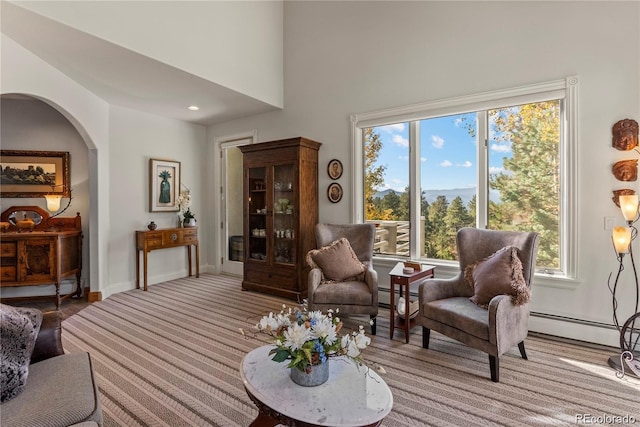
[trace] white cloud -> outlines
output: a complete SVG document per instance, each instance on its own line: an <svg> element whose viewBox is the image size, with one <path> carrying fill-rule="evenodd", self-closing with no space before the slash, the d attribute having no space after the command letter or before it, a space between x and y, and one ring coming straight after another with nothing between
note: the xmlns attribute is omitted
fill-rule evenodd
<svg viewBox="0 0 640 427"><path fill-rule="evenodd" d="M396 144L402 147L408 147L409 145L408 140L401 136L396 134L392 136L392 141Z"/></svg>
<svg viewBox="0 0 640 427"><path fill-rule="evenodd" d="M495 144L496 143L492 144L490 148L492 151L502 153L506 153L511 152L511 148L509 145Z"/></svg>
<svg viewBox="0 0 640 427"><path fill-rule="evenodd" d="M400 160L407 161L409 160L409 156L399 156L398 159Z"/></svg>
<svg viewBox="0 0 640 427"><path fill-rule="evenodd" d="M421 157L420 160L422 163L426 162L427 160L427 158L425 157Z"/></svg>
<svg viewBox="0 0 640 427"><path fill-rule="evenodd" d="M463 163L458 165L458 166L466 168L468 168L472 166L472 163L470 161L466 161Z"/></svg>
<svg viewBox="0 0 640 427"><path fill-rule="evenodd" d="M432 141L432 145L436 148L442 148L444 144L445 140L441 137L436 135L432 135L431 137Z"/></svg>
<svg viewBox="0 0 640 427"><path fill-rule="evenodd" d="M492 174L497 174L501 173L504 169L501 167L490 167L489 169L489 173Z"/></svg>
<svg viewBox="0 0 640 427"><path fill-rule="evenodd" d="M380 130L390 133L399 132L403 132L405 129L405 123L395 123L397 124L392 124L378 127L375 129Z"/></svg>
<svg viewBox="0 0 640 427"><path fill-rule="evenodd" d="M395 178L391 180L393 184L397 185L401 185L403 184L403 180Z"/></svg>
<svg viewBox="0 0 640 427"><path fill-rule="evenodd" d="M451 161L447 160L446 160L440 163L441 168L442 167L451 167L453 165Z"/></svg>
<svg viewBox="0 0 640 427"><path fill-rule="evenodd" d="M465 121L461 118L463 117L459 117L455 119L454 124L456 127L460 127L460 125Z"/></svg>

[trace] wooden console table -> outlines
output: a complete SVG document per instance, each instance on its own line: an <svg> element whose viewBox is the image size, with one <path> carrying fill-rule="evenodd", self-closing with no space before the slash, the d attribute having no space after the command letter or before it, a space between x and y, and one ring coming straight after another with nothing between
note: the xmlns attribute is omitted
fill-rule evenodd
<svg viewBox="0 0 640 427"><path fill-rule="evenodd" d="M179 228L159 229L151 231L136 231L136 289L140 289L140 265L139 267L140 252L143 252L144 285L143 290L147 291L147 287L148 269L147 265L148 257L148 252L154 250L186 246L188 258L188 274L192 277L192 264L191 245L195 246L195 260L196 278L199 278L199 245L197 233L197 227L187 227L185 228Z"/></svg>

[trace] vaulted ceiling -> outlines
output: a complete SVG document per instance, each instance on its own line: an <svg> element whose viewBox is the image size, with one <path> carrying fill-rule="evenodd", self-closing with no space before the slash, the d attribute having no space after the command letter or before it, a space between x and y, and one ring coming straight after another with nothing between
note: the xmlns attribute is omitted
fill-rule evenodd
<svg viewBox="0 0 640 427"><path fill-rule="evenodd" d="M208 125L246 116L274 110L274 106L138 53L37 14L11 3L2 0L0 31L108 103L193 123ZM199 107L199 111L191 111L186 108L194 104Z"/></svg>

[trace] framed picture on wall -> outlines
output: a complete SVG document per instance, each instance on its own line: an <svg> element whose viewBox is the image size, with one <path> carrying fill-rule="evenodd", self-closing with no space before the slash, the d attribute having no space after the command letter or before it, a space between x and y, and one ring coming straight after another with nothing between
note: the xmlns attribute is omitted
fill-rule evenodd
<svg viewBox="0 0 640 427"><path fill-rule="evenodd" d="M342 198L343 194L343 190L340 184L336 183L333 183L329 185L327 192L327 196L329 200L333 203L335 203L339 202Z"/></svg>
<svg viewBox="0 0 640 427"><path fill-rule="evenodd" d="M0 150L0 197L7 198L34 198L46 195L59 195L63 197L70 197L70 152L44 151L5 150Z"/></svg>
<svg viewBox="0 0 640 427"><path fill-rule="evenodd" d="M181 168L181 163L178 161L155 159L150 159L149 170L150 168L150 189L149 212L172 212L180 210L177 202L180 190Z"/></svg>
<svg viewBox="0 0 640 427"><path fill-rule="evenodd" d="M327 169L329 177L334 180L336 180L341 177L341 176L343 172L343 166L341 162L337 159L333 159L329 162L328 167L328 169Z"/></svg>

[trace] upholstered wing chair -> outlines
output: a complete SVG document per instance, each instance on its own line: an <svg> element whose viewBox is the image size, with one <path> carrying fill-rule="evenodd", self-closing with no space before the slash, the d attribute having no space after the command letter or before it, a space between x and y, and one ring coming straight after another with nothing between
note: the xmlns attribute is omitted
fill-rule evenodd
<svg viewBox="0 0 640 427"><path fill-rule="evenodd" d="M318 267L311 269L308 276L308 302L310 310L318 310L339 309L339 314L350 315L369 315L372 321L371 328L372 335L376 334L376 317L378 313L378 285L377 274L372 265L375 226L371 224L320 224L315 225L317 248L326 247L342 238L346 238L358 259L364 266L364 272L358 277L343 281L328 280L325 276L322 269ZM337 262L346 262L344 258Z"/></svg>
<svg viewBox="0 0 640 427"><path fill-rule="evenodd" d="M522 268L520 283L524 280L524 291L529 293L537 256L538 234L533 232L500 231L471 228L463 228L457 232L457 243L460 271L455 277L448 279L428 279L419 286L419 321L423 328L423 348L429 349L430 330L434 330L488 354L492 381L499 382L499 356L517 345L523 358L527 359L524 345L524 341L528 333L529 302L515 301L510 295L502 294L486 298L487 309L469 300L476 295L474 289L465 278L465 271L470 274L466 267L477 265L505 247L515 246ZM488 280L497 281L495 275L504 270L490 266Z"/></svg>

